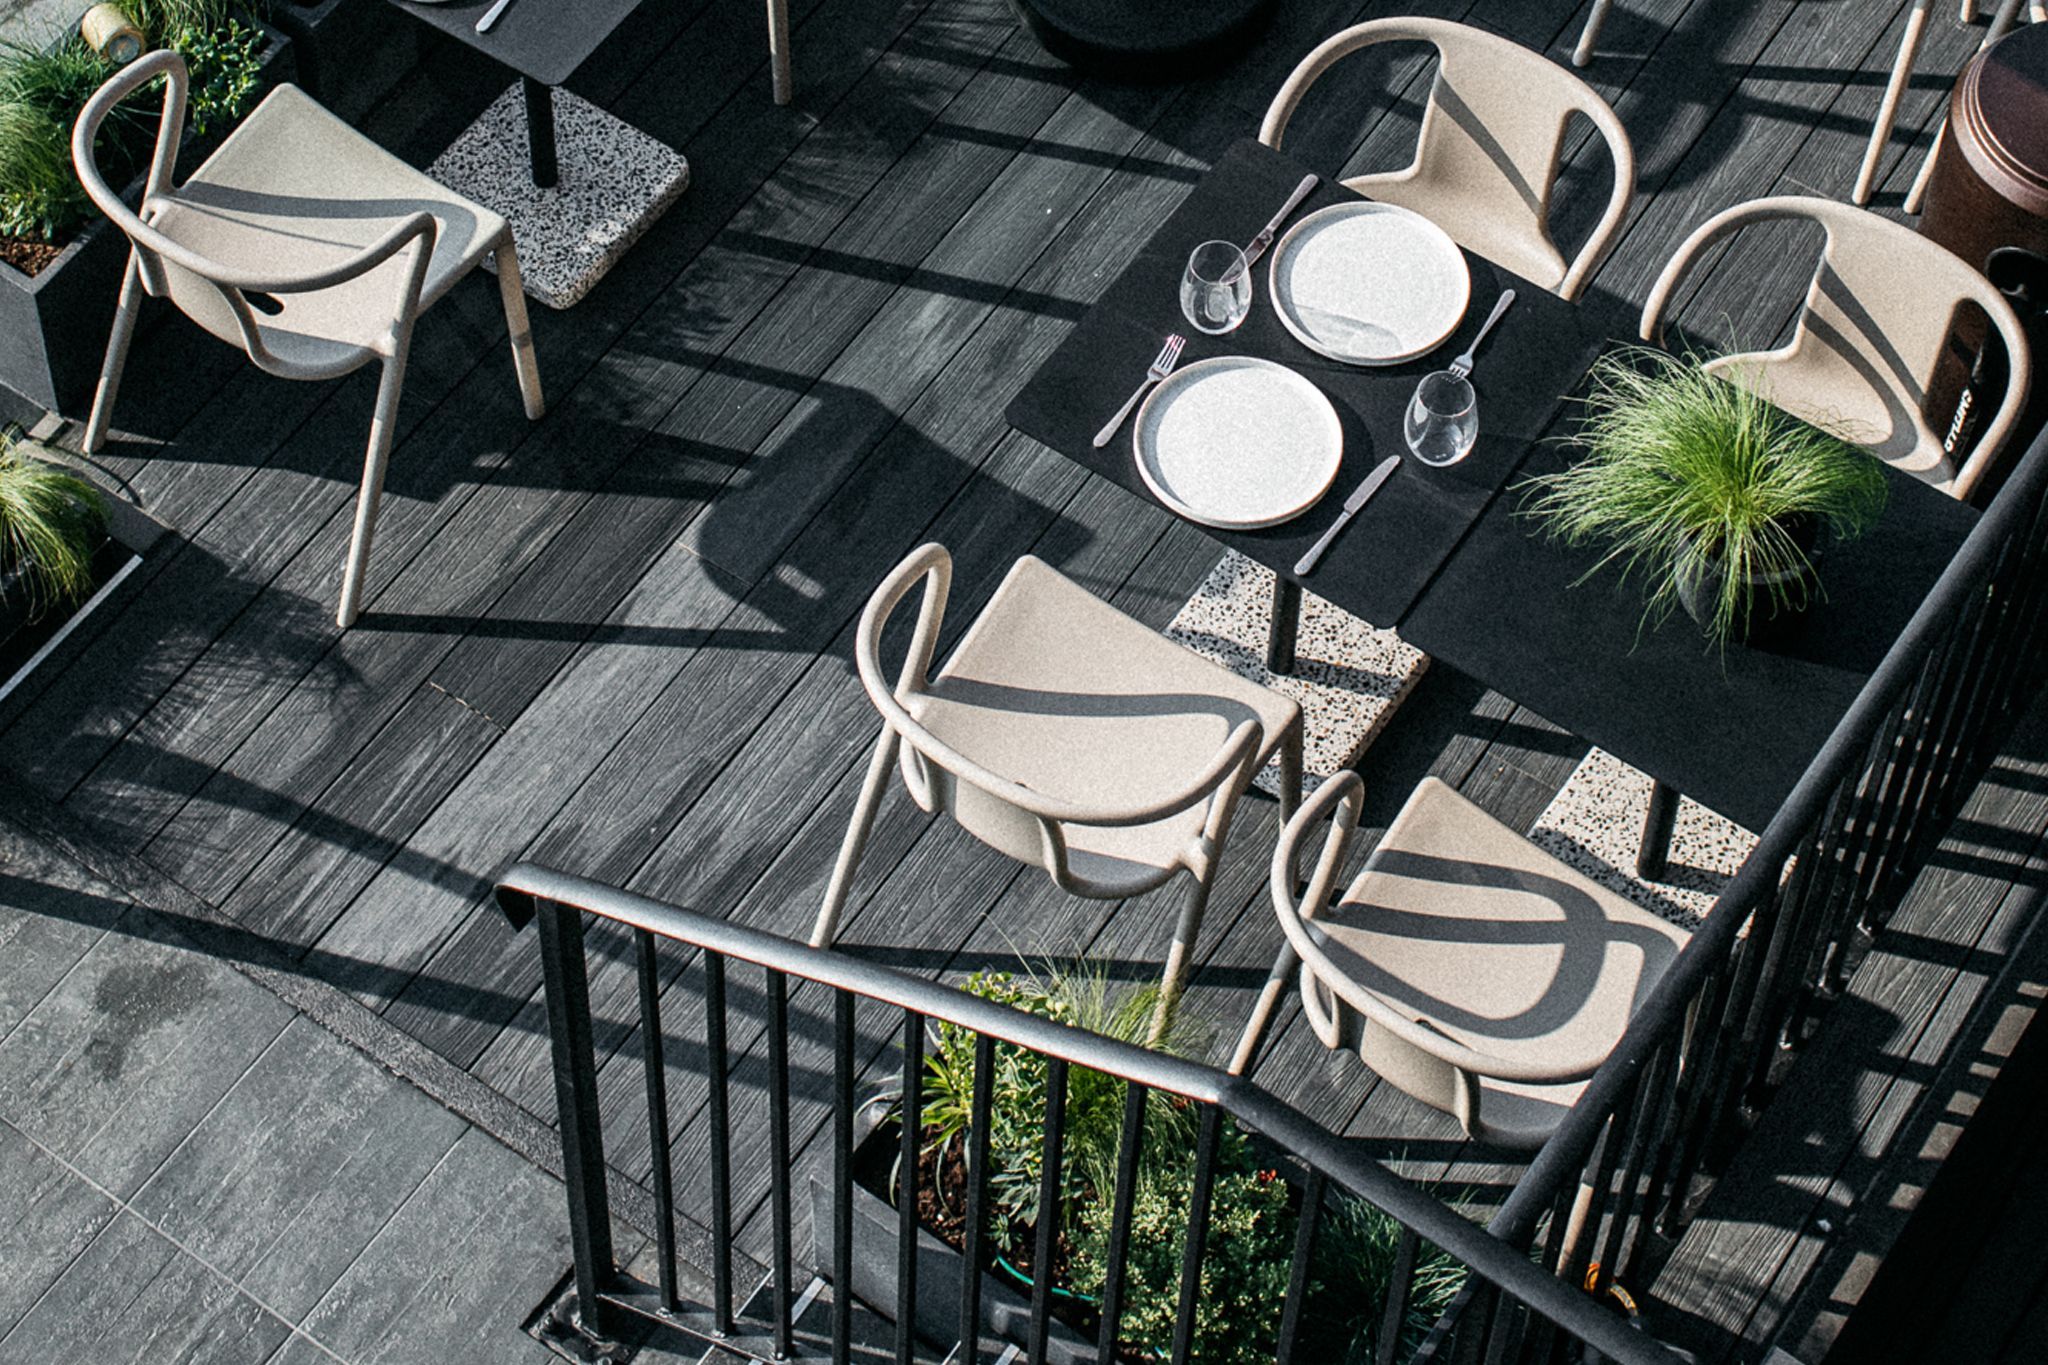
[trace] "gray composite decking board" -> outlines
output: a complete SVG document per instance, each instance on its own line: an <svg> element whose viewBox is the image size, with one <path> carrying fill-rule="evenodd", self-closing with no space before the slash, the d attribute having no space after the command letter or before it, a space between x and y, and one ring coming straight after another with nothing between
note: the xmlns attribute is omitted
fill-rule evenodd
<svg viewBox="0 0 2048 1365"><path fill-rule="evenodd" d="M596 424L618 413L604 380L620 367L620 345L629 357L661 331L666 318L649 306L698 277L676 274L679 260L695 265L704 239L721 223L720 206L743 205L757 186L749 174L715 162L682 206L651 230L646 251L630 256L593 301L547 328L540 342L543 372L553 376L554 411L538 426L525 421L496 343L487 348L496 362L483 390L469 384L394 455L394 491L405 491L405 471L433 473L430 499L393 498L385 506L369 592L373 611L382 585L445 537L474 549L441 575L458 593L464 584L484 595L520 567L514 556L495 562L482 549L490 544L545 544L530 528L481 537L473 521L506 501L505 482L514 479L566 490L589 487L590 473L608 462L588 460L577 425L578 414ZM280 585L296 591L270 592L227 632L217 650L262 649L296 614L318 648L322 672L360 685L362 666L351 655L353 636L338 643L323 613L348 530L345 492L318 538L295 557ZM300 672L278 669L241 682L238 706L205 706L190 722L197 734L163 742L167 750L206 745L217 767L297 681ZM773 110L763 102L721 110L710 146L784 146L816 123L799 110ZM110 773L104 801L119 807L135 782L159 786L180 800L195 784L161 777L145 768L129 783ZM253 781L268 785L257 754L234 753ZM643 123L665 135L675 115L655 105ZM439 604L458 614L475 615L477 604L457 599ZM855 5L827 12L838 21L868 12ZM827 22L812 39L838 39L837 23ZM829 103L834 86L828 81L813 97ZM573 383L593 366L597 385ZM772 154L761 167L763 175L777 164ZM186 709L172 708L172 723Z"/></svg>
<svg viewBox="0 0 2048 1365"><path fill-rule="evenodd" d="M346 633L329 656L355 679L371 706L385 706L398 680L423 681L480 617L534 564L573 511L602 487L605 474L627 458L632 441L594 441L591 432L646 426L709 368L709 361L744 335L744 324L794 270L788 265L751 260L714 239L667 288L679 305L696 285L694 322L714 335L688 365L665 362L678 343L662 334L676 325L668 311L655 306L602 356L593 377L571 392L519 451L527 482L490 481L453 511L418 557L401 567L387 590L375 588L363 627ZM256 783L325 786L360 749L359 716L344 717L326 698L293 691L266 713L226 769ZM851 206L837 196L800 194L807 169L824 175L840 157L821 139L806 139L776 173L793 197L780 212L785 224L821 239ZM156 851L159 860L175 859L184 839L235 828L248 815L211 808L203 795L179 817L194 829L183 837L169 830ZM886 78L857 85L853 99L876 105L907 97ZM758 196L742 205L742 215L774 216ZM934 88L913 85L909 97Z"/></svg>
<svg viewBox="0 0 2048 1365"><path fill-rule="evenodd" d="M131 1209L276 1312L295 1322L312 1309L447 1154L467 1127L460 1119L314 1024L296 1017L132 1198Z"/></svg>
<svg viewBox="0 0 2048 1365"><path fill-rule="evenodd" d="M1964 817L2021 831L2024 848L1972 852L1963 867L1944 868L1944 855L1971 836L1951 831L1861 967L1793 1076L1803 1078L1796 1105L1774 1105L1750 1140L1734 1173L1716 1190L1655 1280L1654 1297L1678 1315L1737 1335L1752 1321L1772 1326L1787 1294L1782 1281L1802 1273L1826 1242L1809 1225L1815 1215L1840 1216L1839 1204L1862 1193L1864 1177L1928 1087L1929 1076L1969 1024L1996 962L2009 954L2027 927L2034 901L2023 885L2039 875L2043 860L2034 836L2048 823L2048 792L2002 789L1994 772L1965 807ZM1834 1119L1810 1134L1804 1121L1817 1110Z"/></svg>

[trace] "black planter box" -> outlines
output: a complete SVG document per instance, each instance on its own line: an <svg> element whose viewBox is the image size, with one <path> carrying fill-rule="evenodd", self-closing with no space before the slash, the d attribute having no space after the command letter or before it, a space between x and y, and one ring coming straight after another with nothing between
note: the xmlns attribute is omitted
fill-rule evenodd
<svg viewBox="0 0 2048 1365"><path fill-rule="evenodd" d="M129 250L125 236L110 222L100 217L91 222L40 272L31 277L0 261L0 383L44 410L82 417L96 388ZM269 36L262 59L265 89L294 78L295 69L290 38L268 25L261 26ZM205 139L187 138L179 159L179 175L198 165L227 134L224 129ZM131 204L139 201L143 183L139 178L123 195Z"/></svg>
<svg viewBox="0 0 2048 1365"><path fill-rule="evenodd" d="M858 1117L854 1157L852 1294L885 1319L893 1321L897 1303L898 1210L885 1197L899 1144L899 1125L876 1104L869 1104ZM942 1350L957 1340L966 1266L965 1256L921 1226L917 1236L917 1278L916 1335ZM982 1276L982 1329L986 1336L1029 1347L1030 1302L1008 1283L985 1271ZM832 1280L832 1194L829 1182L813 1177L810 1188L814 1268L821 1277ZM1087 1365L1096 1358L1095 1346L1055 1318L1049 1324L1046 1358L1051 1365Z"/></svg>
<svg viewBox="0 0 2048 1365"><path fill-rule="evenodd" d="M94 590L87 600L69 612L55 611L29 621L25 607L0 596L0 726L10 725L32 698L34 690L28 685L34 674L55 672L82 652L91 632L82 628L136 591L135 571L161 547L166 529L128 501L110 495L106 498L107 538L94 557Z"/></svg>
<svg viewBox="0 0 2048 1365"><path fill-rule="evenodd" d="M293 40L299 85L333 112L352 124L360 122L416 65L419 54L419 24L383 0L273 0L267 19Z"/></svg>

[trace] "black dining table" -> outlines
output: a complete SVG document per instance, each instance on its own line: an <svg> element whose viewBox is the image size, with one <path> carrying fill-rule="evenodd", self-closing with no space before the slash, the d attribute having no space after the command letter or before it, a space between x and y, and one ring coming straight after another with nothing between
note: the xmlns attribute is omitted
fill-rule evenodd
<svg viewBox="0 0 2048 1365"><path fill-rule="evenodd" d="M1463 323L1430 354L1400 365L1364 368L1328 360L1299 343L1280 323L1266 295L1265 261L1256 266L1253 311L1237 331L1215 338L1193 331L1178 310L1178 282L1189 251L1202 240L1250 241L1307 168L1249 139L1230 148L1028 382L1006 411L1011 426L1157 504L1137 469L1128 426L1104 449L1091 446L1092 434L1129 394L1169 331L1189 338L1182 364L1211 355L1249 354L1301 372L1330 397L1344 425L1343 467L1327 494L1298 519L1259 531L1204 528L1217 542L1277 571L1271 669L1292 668L1292 626L1302 587L1376 626L1397 628L1409 643L1656 779L1640 872L1659 876L1679 792L1755 831L1768 824L1975 522L1975 511L1918 480L1886 470L1891 498L1876 525L1861 539L1820 548L1822 596L1778 643L1714 648L1684 614L1646 622L1642 587L1597 564L1599 548L1562 546L1523 516L1519 482L1571 458L1558 438L1572 430L1572 398L1596 358L1628 331L1633 311L1613 300L1570 303L1468 252L1473 290ZM1465 461L1439 470L1407 457L1401 418L1419 378L1460 353L1503 287L1516 289L1516 304L1479 352L1474 374L1481 436ZM1327 526L1359 479L1389 453L1404 462L1306 579L1293 574L1294 562ZM1293 218L1356 195L1326 181Z"/></svg>

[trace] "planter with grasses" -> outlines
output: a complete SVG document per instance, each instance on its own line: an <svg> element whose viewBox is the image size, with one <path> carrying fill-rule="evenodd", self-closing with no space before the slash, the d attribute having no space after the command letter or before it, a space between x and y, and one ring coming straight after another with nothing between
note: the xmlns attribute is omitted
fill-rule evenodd
<svg viewBox="0 0 2048 1365"><path fill-rule="evenodd" d="M1781 410L1751 390L1710 372L1699 358L1631 347L1605 356L1594 368L1574 464L1520 484L1522 514L1567 544L1601 546L1603 553L1587 577L1610 564L1645 590L1645 625L1654 627L1680 608L1698 623L1711 645L1763 644L1797 630L1800 614L1824 598L1818 566L1825 543L1857 536L1874 524L1887 499L1883 468L1867 451Z"/></svg>
<svg viewBox="0 0 2048 1365"><path fill-rule="evenodd" d="M120 594L132 572L161 537L162 529L127 503L106 498L97 486L39 446L0 438L0 724L22 703L31 676L75 648L82 623Z"/></svg>
<svg viewBox="0 0 2048 1365"><path fill-rule="evenodd" d="M1095 1360L1108 1255L1108 1216L1126 1090L1122 1081L1081 1067L1070 1068L1058 1243L1050 1268L1033 1264L1041 1176L1040 1157L1046 1073L1042 1058L998 1045L989 1141L988 1263L973 1269L984 1276L983 1329L992 1337L1027 1346L1030 1295L1040 1274L1049 1272L1053 1318L1046 1358L1061 1365ZM1273 1360L1303 1194L1293 1163L1226 1123L1214 1191L1194 1358L1198 1365L1249 1365ZM966 1144L983 1140L970 1126L975 1036L940 1024L929 1037L919 1175L918 1332L941 1349L956 1335L959 1289L970 1270L964 1259ZM1138 1365L1167 1358L1177 1309L1182 1250L1192 1191L1195 1112L1156 1092L1147 1115L1126 1268L1117 1358ZM1296 1359L1355 1365L1373 1360L1381 1306L1394 1270L1398 1225L1368 1205L1331 1193L1324 1209ZM899 1121L895 1104L878 1100L865 1113L866 1135L856 1148L853 1293L886 1318L895 1312ZM982 997L1125 1041L1145 1038L1155 999L1154 988L1118 989L1100 972L1085 968L1041 977L977 974L964 987ZM1404 1336L1412 1347L1463 1285L1463 1267L1425 1247ZM829 1190L813 1183L814 1228L830 1228ZM821 1237L814 1256L820 1274L831 1276L829 1243ZM1191 1041L1169 1029L1161 1045L1184 1050Z"/></svg>
<svg viewBox="0 0 2048 1365"><path fill-rule="evenodd" d="M69 147L70 130L84 104L114 70L73 32L42 48L18 44L0 46L0 383L43 409L77 414L89 402L104 353L128 251L124 236L93 209L72 171ZM195 167L274 83L292 77L290 41L229 0L124 0L123 7L144 31L152 47L171 45L185 53L193 74L190 112L179 162L180 175ZM155 109L140 98L119 111L104 134L99 156L110 183L128 185L127 198L138 201L156 127Z"/></svg>

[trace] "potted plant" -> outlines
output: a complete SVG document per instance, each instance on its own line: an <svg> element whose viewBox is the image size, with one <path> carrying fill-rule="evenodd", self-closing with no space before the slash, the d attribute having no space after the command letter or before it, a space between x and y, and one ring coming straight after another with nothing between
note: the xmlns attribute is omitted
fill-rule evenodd
<svg viewBox="0 0 2048 1365"><path fill-rule="evenodd" d="M1712 373L1697 356L1630 347L1604 356L1594 367L1584 422L1571 442L1584 454L1567 468L1525 480L1522 512L1569 545L1605 544L1605 551L1588 575L1611 562L1646 585L1645 623L1656 624L1680 606L1699 623L1713 645L1756 640L1767 626L1782 628L1822 594L1816 565L1823 533L1836 539L1854 537L1874 523L1888 498L1884 471L1874 456L1836 435L1789 415L1750 388Z"/></svg>
<svg viewBox="0 0 2048 1365"><path fill-rule="evenodd" d="M1042 1057L998 1047L989 1130L989 1264L984 1267L984 1330L1023 1346L1028 1328L1028 1298L1040 1273L1052 1274L1049 1361L1095 1360L1125 1086L1113 1077L1078 1066L1069 1070L1058 1251L1050 1268L1033 1265L1046 1075ZM1279 1305L1286 1291L1301 1197L1287 1161L1262 1155L1251 1137L1225 1124L1212 1200L1196 1358L1203 1365L1246 1365L1274 1359ZM971 1128L975 1034L943 1023L934 1029L921 1098L919 1280L919 1331L941 1345L950 1340L962 1281L967 1143L983 1140ZM1177 1312L1183 1238L1192 1196L1196 1113L1173 1096L1150 1095L1127 1257L1119 1356L1130 1362L1165 1357ZM1371 1361L1380 1307L1394 1271L1399 1225L1364 1202L1332 1196L1320 1224L1309 1305L1297 1359ZM856 1148L853 1291L884 1317L894 1312L900 1129L894 1107L870 1109L868 1132ZM964 985L971 994L1133 1043L1148 1033L1157 987L1117 990L1099 969L1019 977L1007 973L975 974ZM1417 1340L1463 1286L1463 1266L1426 1248L1409 1316L1409 1336ZM814 1181L812 1195L818 1271L833 1274L822 1230L831 1227L829 1189ZM1170 1027L1159 1046L1185 1050L1188 1034Z"/></svg>
<svg viewBox="0 0 2048 1365"><path fill-rule="evenodd" d="M90 398L102 360L128 249L122 234L94 211L71 167L69 139L78 112L115 68L71 32L45 47L0 45L0 383L44 409L75 412ZM193 77L180 174L196 166L272 83L291 77L289 44L285 38L224 0L120 0L151 46L171 46L185 53ZM108 179L137 197L157 127L153 110L135 104L111 119L98 150Z"/></svg>

